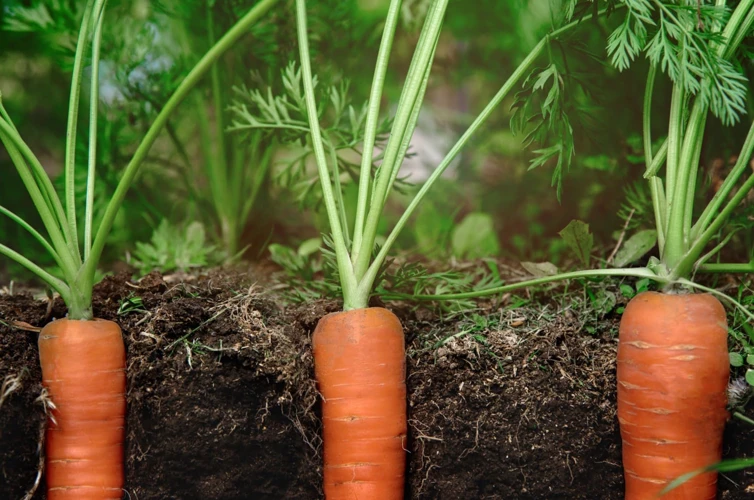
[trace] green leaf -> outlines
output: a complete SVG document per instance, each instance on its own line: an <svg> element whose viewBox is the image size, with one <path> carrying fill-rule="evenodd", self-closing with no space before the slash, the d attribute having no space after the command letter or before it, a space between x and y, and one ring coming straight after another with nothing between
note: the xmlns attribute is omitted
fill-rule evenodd
<svg viewBox="0 0 754 500"><path fill-rule="evenodd" d="M307 257L312 254L316 252L321 248L322 242L321 238L310 238L301 243L298 249L298 255L303 257Z"/></svg>
<svg viewBox="0 0 754 500"><path fill-rule="evenodd" d="M750 365L754 366L754 354L748 354L746 358L746 362L749 366Z"/></svg>
<svg viewBox="0 0 754 500"><path fill-rule="evenodd" d="M469 259L493 256L498 254L500 249L499 243L494 228L493 218L489 215L484 213L475 212L468 215L457 225L453 231L452 238L452 247L453 253L456 257Z"/></svg>
<svg viewBox="0 0 754 500"><path fill-rule="evenodd" d="M745 458L743 459L735 459L725 460L712 465L689 472L680 476L667 485L660 493L662 495L674 489L697 476L711 471L724 472L731 472L754 466L754 459L750 458Z"/></svg>
<svg viewBox="0 0 754 500"><path fill-rule="evenodd" d="M538 263L530 262L521 262L522 267L531 274L536 277L541 277L550 276L554 275L558 273L558 268L553 264L549 262L542 262Z"/></svg>
<svg viewBox="0 0 754 500"><path fill-rule="evenodd" d="M611 312L617 304L617 297L613 292L606 290L600 289L592 300L592 304L595 310L602 316L603 316Z"/></svg>
<svg viewBox="0 0 754 500"><path fill-rule="evenodd" d="M579 220L572 220L559 234L584 265L588 266L590 260L590 256L593 245L593 236L589 231L589 225Z"/></svg>
<svg viewBox="0 0 754 500"><path fill-rule="evenodd" d="M657 241L657 234L656 230L644 230L636 233L627 240L615 256L613 264L616 267L624 267L642 257L656 245Z"/></svg>
<svg viewBox="0 0 754 500"><path fill-rule="evenodd" d="M744 362L744 359L742 355L738 353L734 352L729 352L729 361L731 366L735 367L739 367L743 366Z"/></svg>
<svg viewBox="0 0 754 500"><path fill-rule="evenodd" d="M621 284L620 287L621 292L624 297L630 299L634 297L635 295L634 289L629 285L625 284Z"/></svg>
<svg viewBox="0 0 754 500"><path fill-rule="evenodd" d="M203 267L219 263L223 255L214 246L207 243L205 230L202 224L196 221L189 224L184 228L170 224L167 219L163 219L152 235L150 242L137 242L131 262L143 275L153 270L158 270L164 273L176 270L185 271L191 268Z"/></svg>
<svg viewBox="0 0 754 500"><path fill-rule="evenodd" d="M747 369L745 376L746 381L749 385L754 386L754 369L749 368L751 369Z"/></svg>

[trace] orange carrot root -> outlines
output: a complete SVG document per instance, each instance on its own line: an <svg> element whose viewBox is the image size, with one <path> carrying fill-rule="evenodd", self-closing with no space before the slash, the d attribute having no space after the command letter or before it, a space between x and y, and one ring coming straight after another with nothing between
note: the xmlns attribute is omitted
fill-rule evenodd
<svg viewBox="0 0 754 500"><path fill-rule="evenodd" d="M403 498L404 488L406 436L407 428L406 413L405 358L404 336L400 322L394 314L382 308L369 308L331 314L321 319L313 336L315 372L322 398L324 454L324 489L327 500L399 500Z"/></svg>
<svg viewBox="0 0 754 500"><path fill-rule="evenodd" d="M48 500L121 500L124 482L123 452L126 400L125 349L120 329L116 323L102 320L82 321L62 319L49 324L40 332L39 345L43 382L54 405L46 434L46 475Z"/></svg>
<svg viewBox="0 0 754 500"><path fill-rule="evenodd" d="M728 414L726 410L726 392L729 376L726 314L720 302L710 295L672 295L646 291L632 299L626 308L621 322L618 355L618 414L623 442L623 462L626 484L626 500L641 500L653 498L672 480L683 474L718 462L722 454L722 434ZM697 477L663 496L663 500L711 500L716 498L717 473L709 473Z"/></svg>

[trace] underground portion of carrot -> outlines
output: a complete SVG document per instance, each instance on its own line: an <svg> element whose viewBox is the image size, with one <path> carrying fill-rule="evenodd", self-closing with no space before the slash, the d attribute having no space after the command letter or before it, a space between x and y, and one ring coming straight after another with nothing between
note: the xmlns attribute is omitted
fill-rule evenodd
<svg viewBox="0 0 754 500"><path fill-rule="evenodd" d="M121 500L124 482L123 453L126 401L125 348L120 329L116 323L103 320L82 321L62 319L49 324L40 332L39 345L43 382L54 405L46 434L46 475L48 500Z"/></svg>
<svg viewBox="0 0 754 500"><path fill-rule="evenodd" d="M398 500L403 498L407 423L406 418L405 351L403 330L399 320L394 314L383 308L369 308L331 314L321 319L313 336L315 373L322 399L324 455L324 490L327 500Z"/></svg>
<svg viewBox="0 0 754 500"><path fill-rule="evenodd" d="M671 481L681 475L719 461L722 453L722 434L727 417L726 392L729 376L726 314L719 301L709 294L674 295L646 291L632 299L626 308L620 326L617 373L618 389L618 415L623 443L623 462L626 484L626 500L640 500L654 498ZM664 495L663 499L707 500L716 498L717 473L708 473L697 477Z"/></svg>

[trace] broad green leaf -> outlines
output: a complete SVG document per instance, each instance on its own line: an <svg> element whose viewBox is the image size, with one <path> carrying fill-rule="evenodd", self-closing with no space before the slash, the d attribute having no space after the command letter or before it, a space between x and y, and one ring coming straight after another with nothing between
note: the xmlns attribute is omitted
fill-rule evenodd
<svg viewBox="0 0 754 500"><path fill-rule="evenodd" d="M301 243L298 249L298 256L306 257L318 251L322 244L321 238L310 238Z"/></svg>
<svg viewBox="0 0 754 500"><path fill-rule="evenodd" d="M620 287L621 292L624 297L630 299L634 297L635 295L634 289L629 285L625 284L621 284Z"/></svg>
<svg viewBox="0 0 754 500"><path fill-rule="evenodd" d="M475 212L468 215L454 228L452 236L452 246L453 254L458 257L471 259L476 258L493 256L498 254L500 249L499 243L494 228L493 220L490 215L483 213Z"/></svg>
<svg viewBox="0 0 754 500"><path fill-rule="evenodd" d="M742 355L738 353L733 352L729 352L729 357L730 365L734 367L739 367L743 366L744 363L744 359Z"/></svg>
<svg viewBox="0 0 754 500"><path fill-rule="evenodd" d="M746 358L746 362L749 366L750 365L754 366L754 354L748 354Z"/></svg>
<svg viewBox="0 0 754 500"><path fill-rule="evenodd" d="M591 251L593 246L593 236L589 231L589 225L579 220L572 220L559 234L585 266L589 265Z"/></svg>
<svg viewBox="0 0 754 500"><path fill-rule="evenodd" d="M536 277L541 277L550 276L554 275L558 273L558 268L553 264L549 262L542 262L538 263L530 262L521 262L522 267L531 274Z"/></svg>
<svg viewBox="0 0 754 500"><path fill-rule="evenodd" d="M746 381L749 385L754 386L754 369L747 369L745 376Z"/></svg>
<svg viewBox="0 0 754 500"><path fill-rule="evenodd" d="M656 245L657 241L657 234L656 230L644 230L638 232L630 237L623 245L616 254L613 263L614 267L623 267L637 260L642 257Z"/></svg>
<svg viewBox="0 0 754 500"><path fill-rule="evenodd" d="M647 278L642 278L641 280L637 281L636 286L636 290L637 294L648 291L649 290L649 286L651 283L649 279Z"/></svg>

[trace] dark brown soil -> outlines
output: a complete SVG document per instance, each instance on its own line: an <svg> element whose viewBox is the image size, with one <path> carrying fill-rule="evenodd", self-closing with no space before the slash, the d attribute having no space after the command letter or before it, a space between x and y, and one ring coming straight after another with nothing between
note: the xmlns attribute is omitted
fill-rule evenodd
<svg viewBox="0 0 754 500"><path fill-rule="evenodd" d="M233 270L180 281L154 274L134 283L125 275L105 279L96 289L95 310L99 317L115 320L122 326L128 351L127 491L132 499L147 500L320 499L318 406L312 376L310 336L319 317L338 308L337 303L324 301L281 308L278 296L264 293L266 272ZM556 306L510 309L504 304L489 304L476 317L461 319L395 303L387 305L402 319L408 340L410 435L407 499L620 499L623 486L615 406L614 365L617 318L610 314L596 321ZM13 320L40 326L65 312L58 300L48 315L48 303L25 294L0 296L0 383L21 376L21 386L0 402L0 499L21 499L34 483L39 464L38 445L44 410L36 400L41 390L35 333L9 326ZM733 419L726 433L725 455L731 457L754 457L754 429ZM721 499L750 498L754 488L754 472L740 471L720 478ZM127 313L122 306L129 298L140 297L142 305ZM33 498L43 499L43 483Z"/></svg>

